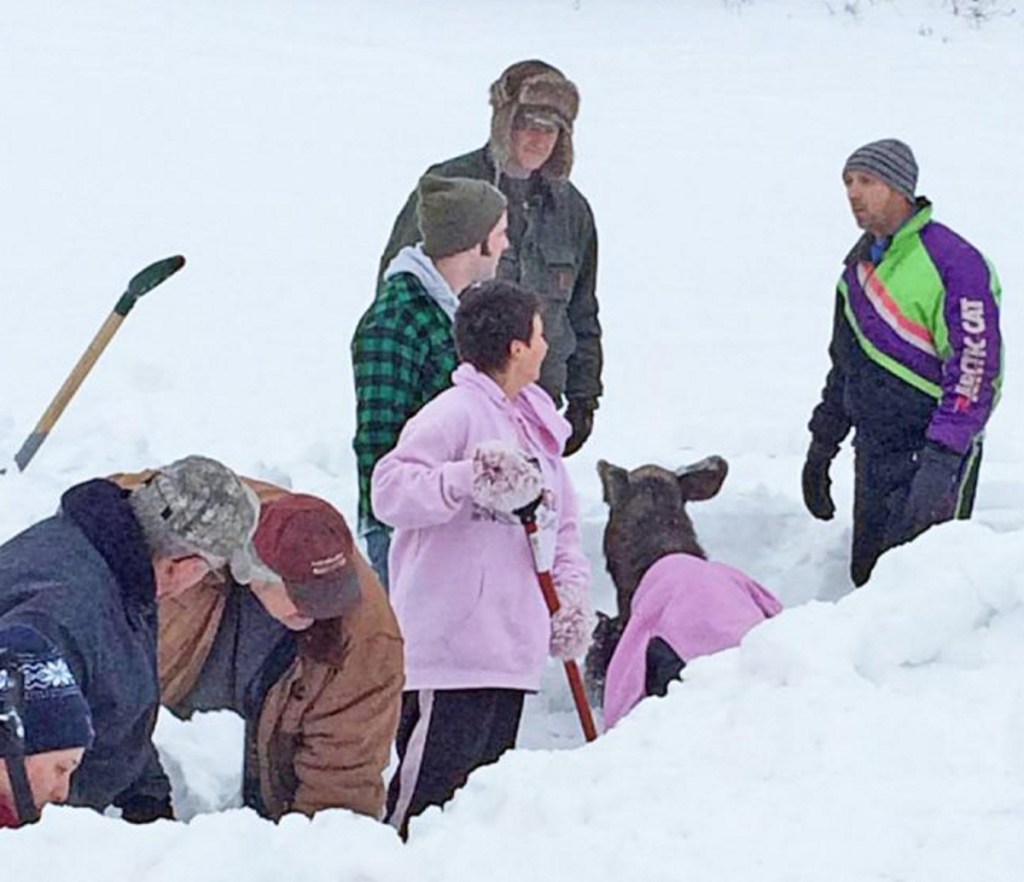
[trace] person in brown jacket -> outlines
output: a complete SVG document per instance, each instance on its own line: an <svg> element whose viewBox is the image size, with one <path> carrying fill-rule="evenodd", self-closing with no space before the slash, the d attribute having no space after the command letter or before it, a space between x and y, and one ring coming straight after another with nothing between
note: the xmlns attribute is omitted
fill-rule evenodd
<svg viewBox="0 0 1024 882"><path fill-rule="evenodd" d="M216 572L178 598L160 605L159 667L163 704L181 717L198 710L233 709L246 721L243 791L244 804L274 820L291 811L309 815L326 808L344 808L380 819L385 795L382 777L397 729L404 678L403 645L397 622L377 577L357 548L342 515L325 501L248 479L244 480L260 497L262 511L253 543L263 566L247 587L237 583L226 570Z"/></svg>

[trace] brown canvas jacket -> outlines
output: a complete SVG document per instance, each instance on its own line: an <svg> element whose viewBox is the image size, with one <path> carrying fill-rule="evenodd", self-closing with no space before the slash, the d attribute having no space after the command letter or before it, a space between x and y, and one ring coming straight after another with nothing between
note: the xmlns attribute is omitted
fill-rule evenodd
<svg viewBox="0 0 1024 882"><path fill-rule="evenodd" d="M311 628L296 635L298 643L295 661L267 692L256 725L255 747L261 797L267 814L274 819L293 811L311 815L321 809L340 807L377 818L382 815L385 795L382 777L397 728L404 677L403 645L398 625L382 587L366 559L356 549L355 560L362 596L357 608L340 619L317 621ZM180 597L161 601L159 651L162 703L173 707L186 697L197 680L213 644L224 609L228 586L226 574L217 571ZM245 478L264 502L288 492L276 486ZM119 476L118 481L126 487L147 476Z"/></svg>

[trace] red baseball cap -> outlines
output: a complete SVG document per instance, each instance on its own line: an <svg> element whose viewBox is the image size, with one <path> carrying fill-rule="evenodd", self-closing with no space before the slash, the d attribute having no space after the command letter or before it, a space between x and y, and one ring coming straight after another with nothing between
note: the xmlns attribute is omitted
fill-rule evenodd
<svg viewBox="0 0 1024 882"><path fill-rule="evenodd" d="M342 515L324 500L306 494L289 494L262 504L253 544L262 562L281 578L300 615L315 619L335 618L352 609L360 597L359 583L353 560L355 550L353 537Z"/></svg>

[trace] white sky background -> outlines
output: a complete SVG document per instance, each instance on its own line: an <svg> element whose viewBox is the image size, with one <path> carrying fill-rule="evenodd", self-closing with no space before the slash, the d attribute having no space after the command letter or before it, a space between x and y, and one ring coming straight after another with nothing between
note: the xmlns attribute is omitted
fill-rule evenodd
<svg viewBox="0 0 1024 882"><path fill-rule="evenodd" d="M184 252L190 264L137 305L25 474L0 477L0 539L53 511L62 489L81 479L203 451L247 472L325 496L354 516L353 400L347 342L372 293L377 261L395 215L425 165L483 144L489 120L486 87L510 61L535 55L558 64L582 89L574 179L590 200L599 224L607 390L590 444L572 461L601 605L611 602L599 549L604 516L594 464L600 456L629 467L651 461L674 466L720 452L732 467L722 495L692 512L708 553L751 572L791 607L740 650L698 666L685 688L639 712L603 742L581 751L523 750L477 776L447 813L424 816L404 849L382 828L339 812L271 827L242 811L138 830L74 810L49 811L41 827L0 836L4 864L20 881L73 872L80 882L176 878L445 879L552 877L767 880L1015 880L1024 857L1024 695L1020 677L1024 463L1017 298L1024 272L1020 238L1024 11L971 27L940 1L856 2L856 17L827 2L621 2L614 0L487 2L147 2L48 2L5 7L0 20L0 460L9 461L135 271L165 255ZM833 606L847 591L852 463L845 451L834 468L839 517L823 525L804 513L798 490L807 419L823 382L838 263L856 237L838 176L846 154L866 141L890 135L910 142L922 167L919 191L935 200L937 215L990 256L1003 279L1008 381L990 432L974 524L949 526L884 560L870 588ZM186 813L232 804L233 723L218 716L188 727L165 720L161 745L180 769ZM579 741L558 670L551 668L545 692L531 703L521 742L531 748L570 747Z"/></svg>

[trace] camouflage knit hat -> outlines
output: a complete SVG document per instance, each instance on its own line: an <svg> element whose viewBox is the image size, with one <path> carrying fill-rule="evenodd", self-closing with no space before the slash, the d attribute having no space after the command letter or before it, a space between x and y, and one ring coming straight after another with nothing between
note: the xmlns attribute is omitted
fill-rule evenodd
<svg viewBox="0 0 1024 882"><path fill-rule="evenodd" d="M232 573L239 582L250 580L255 558L251 543L258 519L259 502L255 493L243 484L237 475L218 461L202 456L192 455L160 468L147 481L132 492L131 500L134 511L155 551L166 551L174 547L230 562Z"/></svg>
<svg viewBox="0 0 1024 882"><path fill-rule="evenodd" d="M492 110L490 149L499 166L505 167L510 159L512 130L518 125L527 124L556 125L560 130L559 137L551 156L541 170L544 175L557 179L569 178L573 162L573 126L578 113L580 100L577 87L554 66L539 60L528 60L516 63L507 68L490 87L490 102Z"/></svg>
<svg viewBox="0 0 1024 882"><path fill-rule="evenodd" d="M448 178L428 173L420 180L417 190L418 197L417 212L424 253L433 258L445 257L473 248L486 240L506 209L506 198L500 191L486 181L466 178Z"/></svg>

